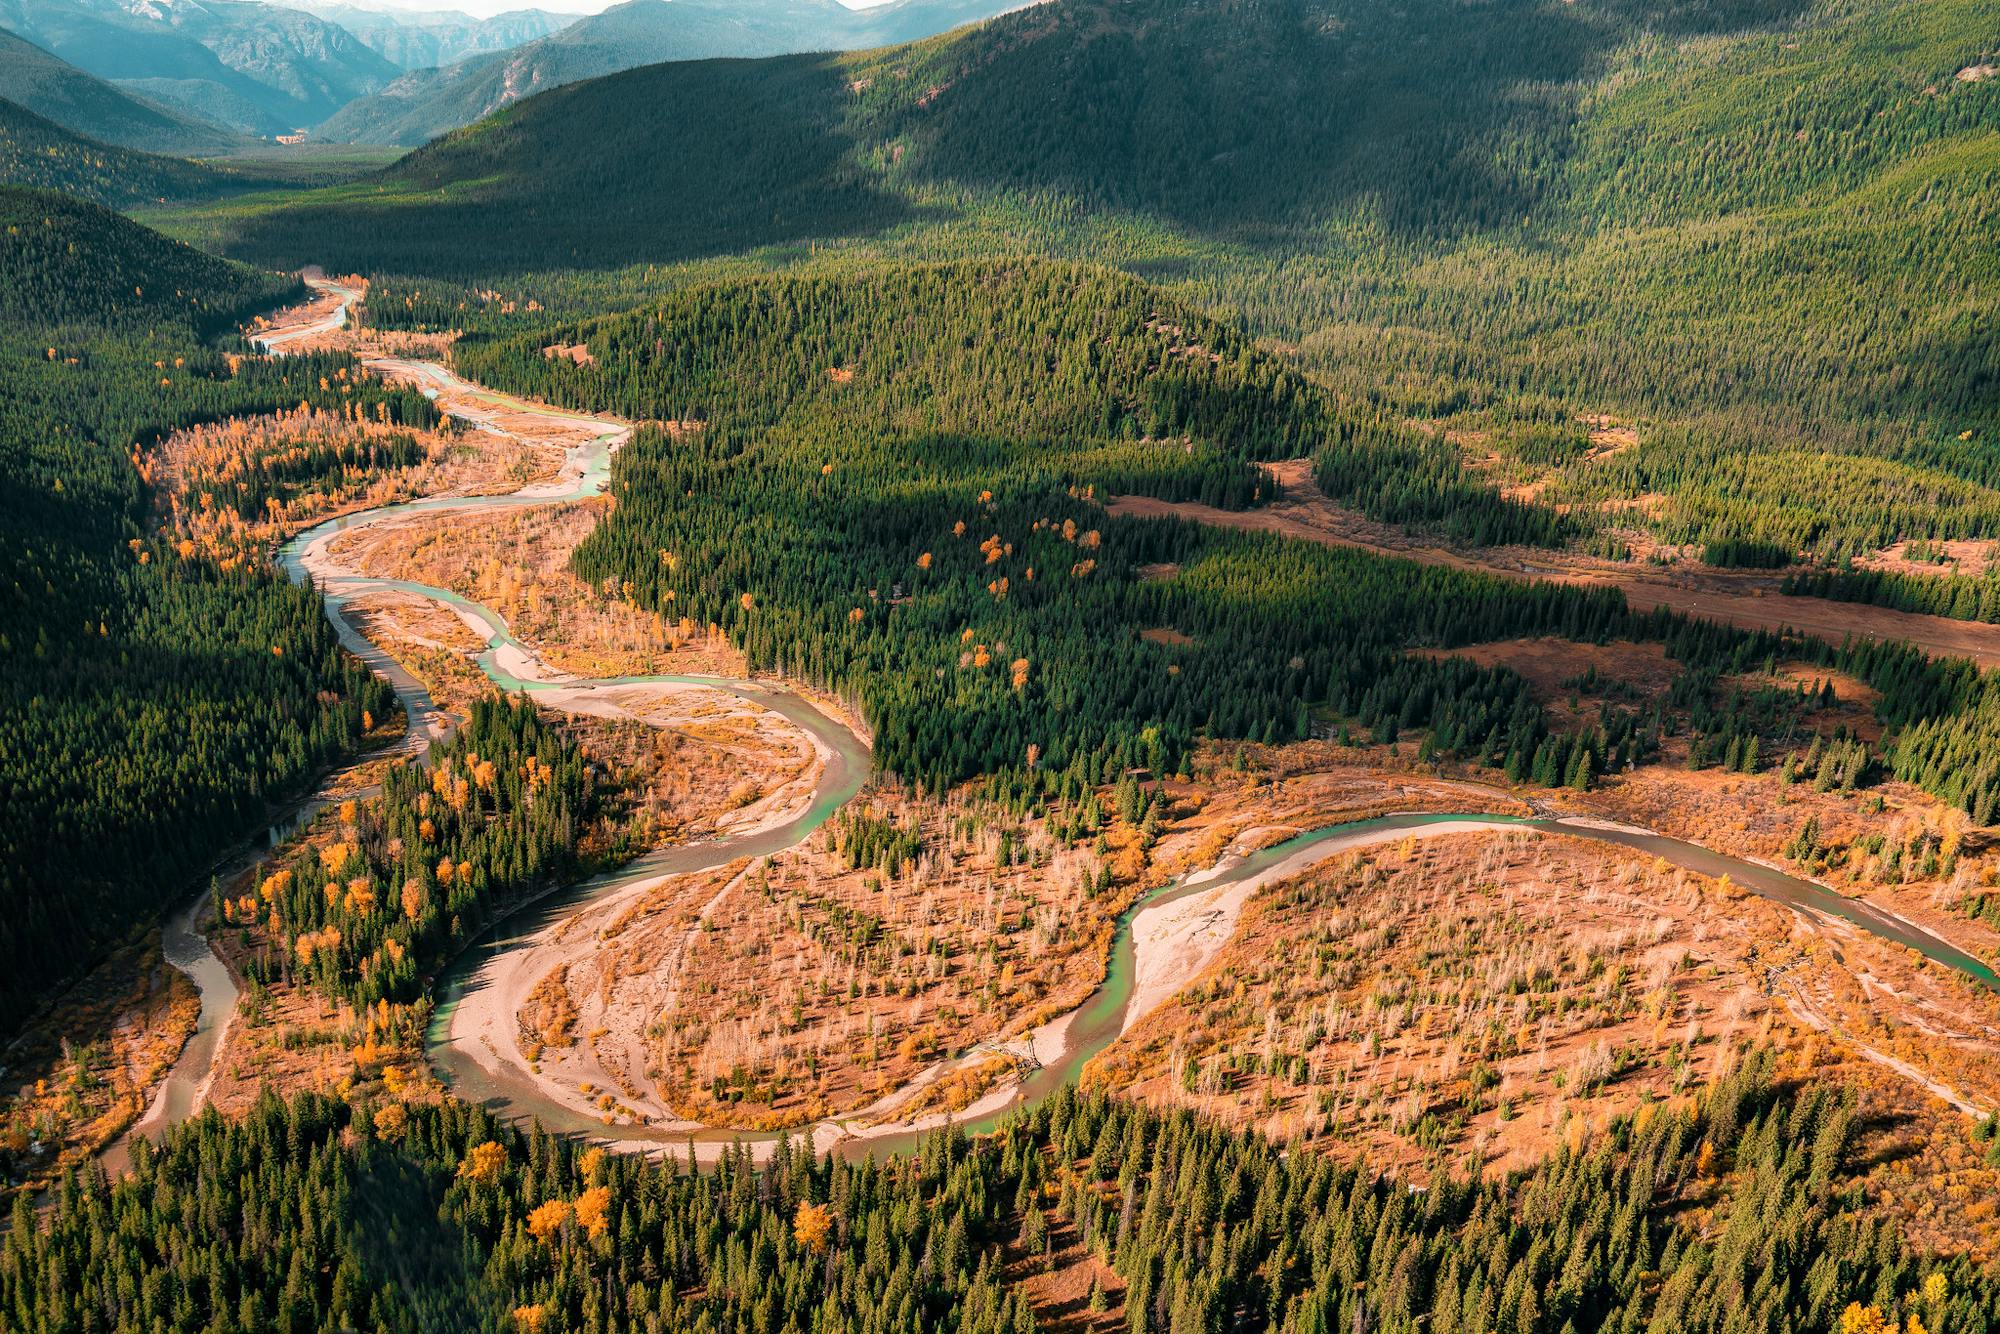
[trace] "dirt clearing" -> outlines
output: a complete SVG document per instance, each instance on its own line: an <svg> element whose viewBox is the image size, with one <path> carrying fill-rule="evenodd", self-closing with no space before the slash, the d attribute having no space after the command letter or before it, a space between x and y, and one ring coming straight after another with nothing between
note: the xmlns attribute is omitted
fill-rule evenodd
<svg viewBox="0 0 2000 1334"><path fill-rule="evenodd" d="M1772 631L1788 629L1836 644L1850 638L1907 641L1938 657L1968 657L1984 668L2000 668L2000 627L1859 604L1779 594L1780 577L1768 573L1663 568L1620 563L1574 553L1514 547L1460 551L1415 540L1392 527L1372 521L1330 500L1312 481L1310 460L1295 460L1267 466L1285 488L1282 499L1254 511L1228 511L1197 502L1171 502L1143 496L1115 496L1105 508L1115 517L1176 517L1237 530L1271 532L1304 540L1510 578L1612 586L1621 589L1634 610L1666 609L1746 629Z"/></svg>

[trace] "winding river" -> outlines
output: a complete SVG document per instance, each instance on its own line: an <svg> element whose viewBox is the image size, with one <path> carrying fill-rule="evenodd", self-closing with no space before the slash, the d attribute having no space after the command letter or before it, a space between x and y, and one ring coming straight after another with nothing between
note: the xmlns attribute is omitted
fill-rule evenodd
<svg viewBox="0 0 2000 1334"><path fill-rule="evenodd" d="M366 363L379 373L414 381L433 397L451 392L450 412L485 431L508 434L479 404L588 431L589 442L569 452L558 479L500 497L440 496L366 511L320 524L285 543L278 560L293 580L315 580L343 643L393 685L409 718L413 749L448 735L451 725L416 679L355 628L345 613L357 596L388 589L448 606L486 638L476 664L499 689L529 693L560 709L622 712L614 696L695 686L725 691L783 715L812 739L823 768L811 798L746 832L660 849L611 874L553 892L515 911L488 931L440 980L428 1045L433 1068L454 1093L503 1114L634 1151L686 1151L708 1160L736 1142L767 1148L782 1137L678 1122L608 1126L600 1117L555 1099L528 1068L464 1020L515 954L606 895L791 847L806 837L863 786L872 765L867 747L851 731L780 685L707 676L656 676L579 679L555 673L490 610L443 588L347 573L328 554L337 535L406 515L571 502L599 495L608 481L611 452L630 434L629 424L550 409L470 385L436 363L370 356ZM1139 1016L1130 1013L1138 967L1135 923L1180 901L1259 877L1281 877L1353 848L1391 840L1490 830L1526 830L1625 846L1702 875L1720 877L1814 919L1834 919L1911 949L2000 991L2000 976L1979 960L1900 916L1777 869L1639 829L1588 819L1423 813L1394 815L1319 828L1163 887L1129 908L1117 922L1104 981L1079 1007L1035 1032L1026 1076L990 1093L958 1118L960 1126L977 1131L1069 1082ZM200 932L206 895L167 923L166 957L193 977L202 1001L198 1031L133 1132L152 1133L200 1108L237 1001L236 987ZM836 1117L806 1130L816 1149L849 1155L894 1153L912 1145L938 1118L897 1123L894 1094L875 1109L874 1124ZM273 354L306 336L342 328L359 292L315 277L312 285L338 301L330 313L257 336ZM123 1162L123 1140L105 1154L107 1165ZM296 812L272 836L297 828Z"/></svg>

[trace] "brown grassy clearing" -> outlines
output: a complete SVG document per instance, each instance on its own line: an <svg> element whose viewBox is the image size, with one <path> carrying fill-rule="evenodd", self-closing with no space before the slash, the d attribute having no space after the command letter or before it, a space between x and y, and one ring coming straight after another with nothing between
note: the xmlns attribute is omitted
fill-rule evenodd
<svg viewBox="0 0 2000 1334"><path fill-rule="evenodd" d="M1309 460L1267 465L1286 490L1280 501L1251 511L1226 511L1195 502L1169 502L1141 496L1116 496L1106 507L1110 514L1137 517L1177 517L1234 529L1273 532L1305 540L1514 578L1608 585L1620 588L1633 608L1643 611L1661 607L1752 630L1792 629L1836 644L1849 637L1906 640L1937 656L1968 657L1987 668L2000 667L2000 627L1777 593L1779 577L1764 573L1616 562L1574 553L1524 548L1496 548L1462 551L1424 543L1337 505L1313 484Z"/></svg>
<svg viewBox="0 0 2000 1334"><path fill-rule="evenodd" d="M1940 578L1955 576L1976 577L1989 573L1995 566L1996 543L1981 538L1930 542L1901 542L1857 558L1854 563L1859 567L1921 577Z"/></svg>
<svg viewBox="0 0 2000 1334"><path fill-rule="evenodd" d="M560 455L500 439L473 441L457 430L421 431L323 412L297 411L258 417L240 417L175 432L139 462L142 476L157 489L160 523L187 554L204 553L229 568L259 562L276 541L328 518L437 493L489 494L510 491L554 472ZM419 460L407 466L343 466L317 479L279 484L263 510L246 515L240 512L234 496L258 483L263 471L331 450L370 459L413 447Z"/></svg>
<svg viewBox="0 0 2000 1334"><path fill-rule="evenodd" d="M195 1027L200 1003L187 977L164 962L157 930L116 951L54 1000L48 1011L9 1043L4 1051L7 1091L0 1094L0 1183L35 1187L93 1156L137 1120Z"/></svg>
<svg viewBox="0 0 2000 1334"><path fill-rule="evenodd" d="M567 563L574 546L594 528L609 502L600 500L582 503L420 516L373 525L337 539L331 553L342 565L368 575L396 577L448 588L494 611L554 669L583 676L689 673L739 677L746 674L743 657L711 628L639 610L615 588L597 588L576 577Z"/></svg>

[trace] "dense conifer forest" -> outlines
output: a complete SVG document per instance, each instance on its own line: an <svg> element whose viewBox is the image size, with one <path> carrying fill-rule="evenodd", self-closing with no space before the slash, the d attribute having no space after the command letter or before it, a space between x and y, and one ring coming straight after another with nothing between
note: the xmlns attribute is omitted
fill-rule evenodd
<svg viewBox="0 0 2000 1334"><path fill-rule="evenodd" d="M1419 734L1425 755L1491 764L1513 778L1576 787L1653 754L1662 736L1685 727L1695 735L1692 766L1754 770L1803 744L1798 691L1722 695L1719 678L1787 655L1842 668L1875 685L1890 733L1921 724L1883 766L1986 819L2000 795L2000 770L1952 764L2000 726L2000 701L1967 663L1933 663L1906 647L1781 640L1631 613L1613 591L1507 580L1263 536L1106 516L1101 498L1129 491L1236 507L1260 502L1271 485L1254 460L1315 454L1323 485L1391 521L1412 517L1492 540L1556 540L1555 517L1456 479L1434 438L1347 403L1150 285L1096 269L1025 262L860 269L839 277L763 278L690 287L643 311L521 335L472 335L455 347L457 364L484 383L654 423L614 459L614 510L577 551L579 572L665 615L723 627L751 660L854 697L874 729L877 764L931 788L1002 771L1067 800L1131 767L1174 773L1197 737L1292 740L1333 730L1378 742ZM1588 732L1553 735L1520 677L1403 651L1538 634L1575 639L1664 638L1685 679L1649 712L1611 710ZM588 347L588 364L543 355L549 342ZM1379 474L1355 462L1374 453L1396 462Z"/></svg>
<svg viewBox="0 0 2000 1334"><path fill-rule="evenodd" d="M1900 610L1987 623L2000 623L2000 578L1917 574L1849 567L1844 569L1797 570L1788 576L1783 586L1785 592L1885 606Z"/></svg>
<svg viewBox="0 0 2000 1334"><path fill-rule="evenodd" d="M57 190L114 207L131 207L199 196L212 196L228 183L226 175L192 162L104 144L76 134L12 102L0 98L0 184Z"/></svg>
<svg viewBox="0 0 2000 1334"><path fill-rule="evenodd" d="M845 279L776 279L686 290L657 308L553 335L589 341L592 365L544 357L537 339L465 339L457 363L485 383L658 422L614 460L615 510L577 552L579 571L661 613L724 626L757 666L778 669L855 696L874 727L877 763L932 787L1015 767L1103 782L1128 766L1175 772L1197 734L1291 740L1311 734L1321 711L1360 716L1380 735L1448 722L1469 750L1534 755L1543 725L1514 679L1399 653L1410 642L1453 644L1543 632L1590 639L1635 625L1616 595L1514 583L1268 538L1109 518L1093 497L1130 491L1243 506L1270 485L1251 461L1312 452L1319 442L1393 429L1351 412L1236 336L1129 278L1075 267L1026 264L899 268ZM1485 515L1492 498L1479 492L1467 504Z"/></svg>
<svg viewBox="0 0 2000 1334"><path fill-rule="evenodd" d="M856 1165L792 1149L760 1169L739 1156L703 1173L498 1125L479 1107L265 1100L239 1122L206 1114L136 1154L133 1175L111 1184L93 1170L63 1183L44 1218L21 1196L0 1252L0 1318L15 1329L45 1331L578 1330L824 1330L1024 1334L1037 1326L1026 1295L1008 1280L1039 1265L1057 1228L1073 1227L1104 1270L1092 1284L1138 1334L1263 1327L1304 1334L1340 1331L1878 1329L1907 1319L1933 1334L1974 1334L2000 1320L2000 1292L1967 1261L1918 1258L1887 1227L1851 1208L1840 1183L1855 1136L1855 1106L1837 1091L1775 1087L1754 1055L1694 1107L1658 1106L1529 1172L1482 1182L1444 1177L1423 1191L1200 1121L1066 1089L987 1139L939 1131L909 1158Z"/></svg>
<svg viewBox="0 0 2000 1334"><path fill-rule="evenodd" d="M298 285L206 257L102 210L52 193L0 190L0 463L7 483L0 518L0 650L9 664L0 684L0 886L10 906L0 937L9 966L0 987L0 1025L16 1021L101 948L184 896L230 838L248 833L313 772L398 711L386 686L342 658L317 596L264 570L224 569L183 555L155 535L136 455L172 428L236 414L365 400L414 425L431 422L434 410L416 393L332 382L347 360L322 356L279 365L223 351L208 341L246 315L294 296Z"/></svg>

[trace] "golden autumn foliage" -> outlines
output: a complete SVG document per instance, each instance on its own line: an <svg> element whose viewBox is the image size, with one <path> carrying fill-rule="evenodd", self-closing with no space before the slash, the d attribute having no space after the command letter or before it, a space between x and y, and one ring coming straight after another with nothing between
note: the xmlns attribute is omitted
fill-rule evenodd
<svg viewBox="0 0 2000 1334"><path fill-rule="evenodd" d="M570 1203L562 1200L549 1200L536 1207L528 1214L527 1227L530 1235L541 1241L548 1242L559 1236L564 1228L574 1217L574 1209Z"/></svg>
<svg viewBox="0 0 2000 1334"><path fill-rule="evenodd" d="M508 1157L505 1147L497 1142L488 1141L473 1147L461 1164L457 1172L460 1178L479 1185L491 1185L497 1183L507 1163Z"/></svg>
<svg viewBox="0 0 2000 1334"><path fill-rule="evenodd" d="M343 906L347 912L358 915L364 915L374 910L377 900L374 889L366 877L357 877L347 882L343 899Z"/></svg>
<svg viewBox="0 0 2000 1334"><path fill-rule="evenodd" d="M142 461L141 476L163 496L167 528L179 546L211 557L225 570L260 563L271 541L281 534L355 505L391 503L448 484L454 456L449 436L389 424L386 401L372 407L350 401L329 409L300 408L176 430ZM292 479L314 473L304 484ZM232 374L241 361L232 357Z"/></svg>
<svg viewBox="0 0 2000 1334"><path fill-rule="evenodd" d="M591 1239L600 1238L607 1234L609 1226L611 1193L608 1187L599 1184L586 1189L573 1203L573 1212L577 1223Z"/></svg>
<svg viewBox="0 0 2000 1334"><path fill-rule="evenodd" d="M1884 1316L1876 1305L1851 1302L1843 1311L1839 1321L1839 1334L1899 1334L1900 1328L1899 1322ZM1919 1322L1918 1331L1922 1328Z"/></svg>
<svg viewBox="0 0 2000 1334"><path fill-rule="evenodd" d="M303 932L295 938L294 947L301 967L310 965L318 954L338 950L343 936L337 927L330 925L316 932Z"/></svg>
<svg viewBox="0 0 2000 1334"><path fill-rule="evenodd" d="M801 1201L796 1212L793 1225L795 1240L816 1254L824 1252L831 1240L833 1224L833 1214L827 1205Z"/></svg>

